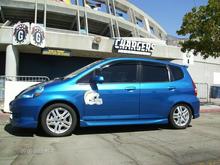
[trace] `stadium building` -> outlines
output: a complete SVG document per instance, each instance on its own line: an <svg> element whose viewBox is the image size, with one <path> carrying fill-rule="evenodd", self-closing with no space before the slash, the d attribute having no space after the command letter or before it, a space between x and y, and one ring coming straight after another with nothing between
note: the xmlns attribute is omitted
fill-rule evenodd
<svg viewBox="0 0 220 165"><path fill-rule="evenodd" d="M182 53L177 41L168 35L166 31L151 17L146 13L128 1L126 0L0 0L0 75L16 77L19 76L45 76L51 79L63 76L81 67L99 59L111 57L136 57L153 58L162 60L166 60L184 65L188 65L190 72L195 82L201 85L204 91L200 93L202 97L208 98L211 85L220 84L220 59L211 59L203 60L200 56L195 57L190 53ZM18 79L9 79L12 81Z"/></svg>

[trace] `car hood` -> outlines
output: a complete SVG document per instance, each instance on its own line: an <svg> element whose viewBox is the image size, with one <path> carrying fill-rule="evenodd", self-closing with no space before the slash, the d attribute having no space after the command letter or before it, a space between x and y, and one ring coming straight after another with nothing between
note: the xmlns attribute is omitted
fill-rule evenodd
<svg viewBox="0 0 220 165"><path fill-rule="evenodd" d="M60 84L60 83L65 81L66 80L57 79L49 81L36 84L29 87L20 92L15 98L18 98L20 95L33 93L37 88L41 86L45 88L46 90L46 88Z"/></svg>

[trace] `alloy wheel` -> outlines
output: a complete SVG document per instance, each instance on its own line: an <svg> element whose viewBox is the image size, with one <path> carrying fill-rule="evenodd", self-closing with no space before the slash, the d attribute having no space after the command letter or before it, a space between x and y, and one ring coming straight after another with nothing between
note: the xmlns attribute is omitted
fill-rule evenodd
<svg viewBox="0 0 220 165"><path fill-rule="evenodd" d="M190 114L189 110L190 111L186 106L180 105L181 106L177 106L174 111L173 114L173 119L175 123L177 126L182 127L186 125L187 125L188 121L189 123L190 118Z"/></svg>
<svg viewBox="0 0 220 165"><path fill-rule="evenodd" d="M59 134L65 133L65 132L69 130L72 124L72 117L70 113L67 109L61 107L57 107L59 108L52 109L48 114L46 118L46 124L49 130L54 133Z"/></svg>

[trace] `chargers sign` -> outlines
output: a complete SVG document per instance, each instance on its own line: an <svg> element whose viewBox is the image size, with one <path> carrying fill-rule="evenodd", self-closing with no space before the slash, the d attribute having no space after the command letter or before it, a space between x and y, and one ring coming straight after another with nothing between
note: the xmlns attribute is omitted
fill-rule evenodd
<svg viewBox="0 0 220 165"><path fill-rule="evenodd" d="M154 50L155 46L155 44L153 43L149 43L140 41L136 41L123 39L116 39L114 43L114 49L117 50L118 53L134 54L145 55L152 55L152 51Z"/></svg>

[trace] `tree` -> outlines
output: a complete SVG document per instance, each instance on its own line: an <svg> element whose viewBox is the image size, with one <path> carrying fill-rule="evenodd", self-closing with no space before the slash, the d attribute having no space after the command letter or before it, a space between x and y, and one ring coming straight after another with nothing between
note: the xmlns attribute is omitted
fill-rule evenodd
<svg viewBox="0 0 220 165"><path fill-rule="evenodd" d="M192 51L194 55L196 55L200 54L205 59L209 57L213 57L215 58L220 57L220 0L209 0L207 6L201 6L198 8L193 8L191 12L188 13L184 16L183 21L181 28L177 32L177 34L185 36L189 36L188 40L181 43L182 47L182 51L185 52Z"/></svg>

